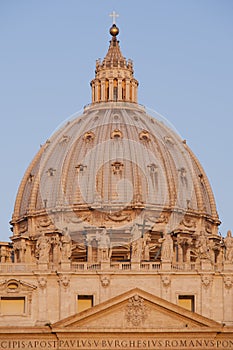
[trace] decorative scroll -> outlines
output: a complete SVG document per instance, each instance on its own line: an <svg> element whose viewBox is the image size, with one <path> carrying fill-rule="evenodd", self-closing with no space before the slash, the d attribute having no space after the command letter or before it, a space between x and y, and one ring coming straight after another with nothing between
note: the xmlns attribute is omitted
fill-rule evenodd
<svg viewBox="0 0 233 350"><path fill-rule="evenodd" d="M191 228L195 228L196 226L196 222L190 218L188 217L184 217L184 218L181 223L186 227Z"/></svg>
<svg viewBox="0 0 233 350"><path fill-rule="evenodd" d="M131 215L127 213L128 214L124 214L120 212L116 212L115 214L110 214L106 215L106 219L110 219L109 220L117 222L126 221L126 220L129 221L131 220Z"/></svg>

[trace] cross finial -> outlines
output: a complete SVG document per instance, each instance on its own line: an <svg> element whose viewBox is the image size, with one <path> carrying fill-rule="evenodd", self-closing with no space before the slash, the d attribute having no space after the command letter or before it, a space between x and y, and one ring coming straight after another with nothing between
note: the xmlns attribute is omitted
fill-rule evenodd
<svg viewBox="0 0 233 350"><path fill-rule="evenodd" d="M116 24L116 18L119 17L119 14L118 14L114 11L108 16L112 17L113 24Z"/></svg>

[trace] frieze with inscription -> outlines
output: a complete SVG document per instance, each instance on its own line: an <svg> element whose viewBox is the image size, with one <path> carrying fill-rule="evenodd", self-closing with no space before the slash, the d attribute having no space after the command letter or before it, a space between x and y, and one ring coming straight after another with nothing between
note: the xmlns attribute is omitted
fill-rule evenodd
<svg viewBox="0 0 233 350"><path fill-rule="evenodd" d="M233 339L228 339L209 337L194 337L185 339L185 336L179 337L150 337L129 337L127 338L123 336L109 337L83 338L78 336L73 338L69 337L63 337L60 339L57 333L58 338L48 339L42 337L37 339L33 338L33 339L28 338L20 339L0 339L0 349L14 350L21 349L27 350L30 349L54 349L58 350L73 349L109 349L136 349L134 350L143 349L152 350L161 349L159 350L168 349L177 349L181 350L194 349L202 350L217 349L223 350L233 349Z"/></svg>

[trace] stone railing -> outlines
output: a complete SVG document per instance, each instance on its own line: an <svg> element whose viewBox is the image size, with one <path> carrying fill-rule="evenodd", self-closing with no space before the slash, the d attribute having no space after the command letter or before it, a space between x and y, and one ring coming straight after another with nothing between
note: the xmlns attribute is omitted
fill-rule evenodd
<svg viewBox="0 0 233 350"><path fill-rule="evenodd" d="M155 271L156 270L160 270L161 268L161 263L147 262L142 262L140 266L141 269L146 271L151 270Z"/></svg>
<svg viewBox="0 0 233 350"><path fill-rule="evenodd" d="M119 262L113 263L106 265L107 264L102 265L97 263L93 264L85 262L80 262L82 263L72 263L71 268L71 270L76 272L85 271L101 270L105 269L116 270L131 270L131 264L129 263L125 263Z"/></svg>
<svg viewBox="0 0 233 350"><path fill-rule="evenodd" d="M181 272L210 271L214 271L219 272L227 270L233 271L233 264L223 264L199 263L174 263L165 265L165 264L158 262L141 262L137 263L131 262L119 262L114 262L95 263L81 262L74 262L72 263L68 262L64 265L65 264L45 264L41 265L36 263L0 263L0 273L27 273L35 271L58 271L69 270L75 272L100 271L104 270L121 271L129 271L133 270L135 271L154 272L165 271Z"/></svg>
<svg viewBox="0 0 233 350"><path fill-rule="evenodd" d="M136 268L135 269L135 265L130 262L112 262L108 265L104 264L103 265L99 264L92 264L84 262L82 263L72 263L72 271L79 271L106 270L106 269L113 270L119 270L124 271L135 270L152 271L156 271L160 270L161 266L161 264L160 263L148 262L142 262L138 264Z"/></svg>
<svg viewBox="0 0 233 350"><path fill-rule="evenodd" d="M94 264L89 263L85 262L80 262L82 263L72 263L71 266L71 270L76 272L87 271L92 271L101 270L101 264L96 263Z"/></svg>
<svg viewBox="0 0 233 350"><path fill-rule="evenodd" d="M37 264L16 263L0 263L0 273L20 273L31 272L39 269Z"/></svg>
<svg viewBox="0 0 233 350"><path fill-rule="evenodd" d="M191 271L200 270L200 264L192 263L176 263L172 264L172 270L175 271Z"/></svg>
<svg viewBox="0 0 233 350"><path fill-rule="evenodd" d="M224 270L224 265L219 263L217 264L211 264L211 262L209 260L208 262L202 261L204 262L188 263L173 263L172 266L172 270L177 272L182 271L192 272L193 271L213 271L220 272Z"/></svg>

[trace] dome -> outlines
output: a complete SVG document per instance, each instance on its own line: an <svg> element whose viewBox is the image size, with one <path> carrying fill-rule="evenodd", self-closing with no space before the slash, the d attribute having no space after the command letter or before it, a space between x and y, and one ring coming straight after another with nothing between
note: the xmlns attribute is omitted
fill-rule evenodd
<svg viewBox="0 0 233 350"><path fill-rule="evenodd" d="M115 33L114 33L106 56L103 61L96 61L96 74L91 83L92 91L92 103L85 107L82 115L68 122L55 133L41 148L29 166L19 187L12 219L14 238L24 235L37 237L44 232L48 233L61 232L67 227L73 240L81 243L88 232L92 232L97 228L106 228L112 234L113 244L119 244L119 236L122 241L135 225L152 233L159 234L167 232L177 234L181 232L189 234L198 234L203 231L209 235L216 235L219 221L214 198L208 179L198 160L180 136L164 123L148 114L146 109L137 103L137 91L138 83L133 74L133 65L131 60L127 61L122 55Z"/></svg>
<svg viewBox="0 0 233 350"><path fill-rule="evenodd" d="M218 223L218 218L213 194L207 178L199 162L187 145L177 134L162 122L150 116L143 107L129 103L117 103L113 102L87 106L82 115L69 122L53 135L40 150L30 165L19 188L14 211L13 221L25 225L31 215L35 221L35 230L54 224L57 230L72 223L80 230L87 226L104 226L119 229L130 225L134 222L141 222L146 219L154 227L156 222L166 218L164 228L177 229L187 216L190 223L200 219L211 226ZM58 215L62 210L63 218Z"/></svg>

